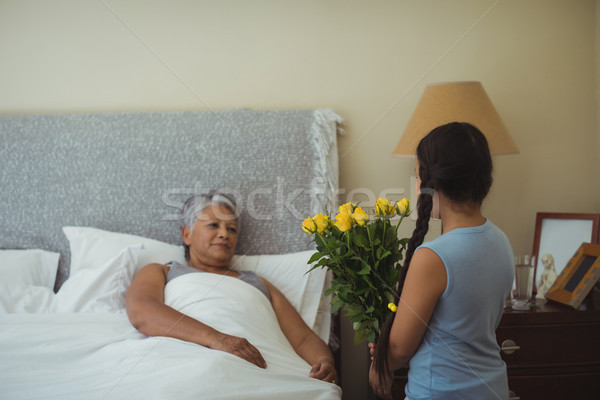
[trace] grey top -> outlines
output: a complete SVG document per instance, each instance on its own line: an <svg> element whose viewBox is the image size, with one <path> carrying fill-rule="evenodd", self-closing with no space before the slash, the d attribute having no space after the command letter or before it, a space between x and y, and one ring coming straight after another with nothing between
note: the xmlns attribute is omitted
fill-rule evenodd
<svg viewBox="0 0 600 400"><path fill-rule="evenodd" d="M170 267L166 280L167 283L177 277L190 273L204 273L204 271L182 264L176 261L172 261L164 265ZM259 289L270 301L271 299L265 282L253 271L236 271L240 274L239 279Z"/></svg>

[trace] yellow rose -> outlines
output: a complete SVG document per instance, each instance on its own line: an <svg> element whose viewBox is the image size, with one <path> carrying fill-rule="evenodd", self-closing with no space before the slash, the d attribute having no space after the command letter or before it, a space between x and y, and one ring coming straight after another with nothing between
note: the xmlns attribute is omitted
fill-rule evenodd
<svg viewBox="0 0 600 400"><path fill-rule="evenodd" d="M310 217L308 217L303 221L302 228L307 234L314 234L317 230L317 225L315 221Z"/></svg>
<svg viewBox="0 0 600 400"><path fill-rule="evenodd" d="M393 207L388 199L384 198L378 198L376 202L375 213L378 216L393 216L394 214L395 207Z"/></svg>
<svg viewBox="0 0 600 400"><path fill-rule="evenodd" d="M396 312L397 311L397 307L394 303L390 302L389 304L388 302L388 307L392 312Z"/></svg>
<svg viewBox="0 0 600 400"><path fill-rule="evenodd" d="M410 203L409 199L405 198L404 198L399 201L398 201L396 205L398 214L402 216L406 216L410 215Z"/></svg>
<svg viewBox="0 0 600 400"><path fill-rule="evenodd" d="M336 215L336 220L335 225L340 231L345 232L351 229L352 227L352 222L353 222L351 214L341 213L341 212Z"/></svg>
<svg viewBox="0 0 600 400"><path fill-rule="evenodd" d="M366 212L359 206L355 208L355 209L351 216L355 223L356 223L360 226L363 226L368 222L369 218Z"/></svg>
<svg viewBox="0 0 600 400"><path fill-rule="evenodd" d="M330 218L327 216L325 216L320 213L318 213L313 219L313 220L316 225L316 229L318 233L321 233L330 226Z"/></svg>
<svg viewBox="0 0 600 400"><path fill-rule="evenodd" d="M354 204L350 202L346 203L346 204L339 206L339 212L340 214L344 214L351 215L354 211Z"/></svg>

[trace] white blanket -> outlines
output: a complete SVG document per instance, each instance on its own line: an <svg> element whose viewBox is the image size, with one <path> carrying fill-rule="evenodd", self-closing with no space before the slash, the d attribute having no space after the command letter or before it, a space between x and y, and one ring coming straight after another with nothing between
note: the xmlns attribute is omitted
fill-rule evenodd
<svg viewBox="0 0 600 400"><path fill-rule="evenodd" d="M97 313L93 314L0 314L0 399L229 399L341 399L341 390L338 386L307 377L311 367L296 354L280 329L270 303L260 291L238 279L211 274L189 274L176 278L167 285L165 292L166 303L224 332L246 338L260 350L268 365L266 369L259 368L233 355L174 339L162 337L146 337L133 328L124 314Z"/></svg>

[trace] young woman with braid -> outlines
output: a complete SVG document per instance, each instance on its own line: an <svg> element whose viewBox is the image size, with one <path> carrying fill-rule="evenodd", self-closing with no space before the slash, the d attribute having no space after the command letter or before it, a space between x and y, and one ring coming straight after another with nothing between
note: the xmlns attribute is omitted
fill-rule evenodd
<svg viewBox="0 0 600 400"><path fill-rule="evenodd" d="M404 389L408 400L426 399L463 400L508 399L506 366L501 357L495 334L502 314L504 302L512 287L514 277L513 254L510 244L503 232L482 215L481 205L492 184L492 163L487 141L478 129L468 123L451 123L436 128L423 138L417 148L418 202L418 217L415 229L407 247L406 258L399 285L397 311L387 320L377 344L369 343L372 359L369 380L376 395L390 399L393 371L409 364L408 383ZM442 235L432 241L423 243L430 217L442 219Z"/></svg>

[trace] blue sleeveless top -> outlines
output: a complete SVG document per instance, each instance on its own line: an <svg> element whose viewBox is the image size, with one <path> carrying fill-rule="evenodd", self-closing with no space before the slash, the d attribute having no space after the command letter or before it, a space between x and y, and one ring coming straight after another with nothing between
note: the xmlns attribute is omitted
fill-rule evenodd
<svg viewBox="0 0 600 400"><path fill-rule="evenodd" d="M513 254L509 241L501 230L488 220L482 226L456 229L420 246L434 251L443 261L447 274L447 287L436 305L420 345L409 362L408 383L404 391L410 400L431 399L457 400L508 399L508 387L506 366L500 355L500 350L496 340L495 331L502 315L505 300L511 290L514 277Z"/></svg>
<svg viewBox="0 0 600 400"><path fill-rule="evenodd" d="M271 301L267 286L264 281L253 271L235 271L240 274L239 279L257 288ZM166 278L166 283L179 276L190 273L205 273L204 271L182 264L176 261L172 261L164 265L169 266L169 271Z"/></svg>

